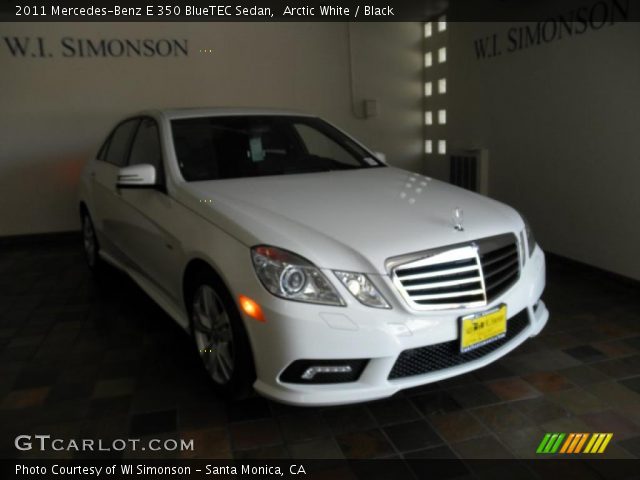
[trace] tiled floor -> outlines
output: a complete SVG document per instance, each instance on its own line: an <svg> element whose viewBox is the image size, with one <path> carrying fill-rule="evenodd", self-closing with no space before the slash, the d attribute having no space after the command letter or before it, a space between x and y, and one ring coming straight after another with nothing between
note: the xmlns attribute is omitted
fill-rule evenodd
<svg viewBox="0 0 640 480"><path fill-rule="evenodd" d="M497 363L468 375L401 393L388 400L335 408L292 408L257 397L230 405L215 397L187 336L133 283L114 270L98 283L88 275L77 242L65 241L40 246L2 247L0 260L0 424L2 457L17 457L13 442L16 434L45 433L64 438L194 438L196 450L174 456L220 458L369 458L373 457L440 458L480 458L531 457L545 432L613 432L615 437L605 453L612 457L640 457L640 294L631 287L557 261L549 263L546 301L553 315L541 337L533 339ZM66 456L71 453L54 451L51 455Z"/></svg>

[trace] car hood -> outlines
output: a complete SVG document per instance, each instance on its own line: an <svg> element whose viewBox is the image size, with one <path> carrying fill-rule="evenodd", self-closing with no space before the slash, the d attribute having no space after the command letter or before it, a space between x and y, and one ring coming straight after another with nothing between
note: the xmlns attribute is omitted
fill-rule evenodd
<svg viewBox="0 0 640 480"><path fill-rule="evenodd" d="M386 274L385 261L391 257L509 232L518 233L524 226L520 217L512 208L488 198L433 179L392 167L366 169L185 183L185 199L205 217L247 245L266 244L287 249L305 257L320 267ZM456 231L452 217L456 208L462 208L464 231Z"/></svg>

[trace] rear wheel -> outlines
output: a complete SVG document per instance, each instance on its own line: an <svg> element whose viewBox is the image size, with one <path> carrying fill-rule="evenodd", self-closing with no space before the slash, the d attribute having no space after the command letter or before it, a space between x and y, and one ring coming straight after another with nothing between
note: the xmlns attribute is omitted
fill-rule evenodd
<svg viewBox="0 0 640 480"><path fill-rule="evenodd" d="M196 277L190 297L190 321L191 331L199 355L217 390L225 396L231 398L241 398L251 392L251 387L255 376L250 346L242 320L232 297L222 283L213 273L202 272Z"/></svg>

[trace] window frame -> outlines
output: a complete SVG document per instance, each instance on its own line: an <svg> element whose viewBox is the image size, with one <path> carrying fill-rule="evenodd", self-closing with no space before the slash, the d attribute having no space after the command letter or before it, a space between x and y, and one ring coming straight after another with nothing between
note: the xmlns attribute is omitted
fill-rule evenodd
<svg viewBox="0 0 640 480"><path fill-rule="evenodd" d="M101 145L95 157L97 161L101 161L107 163L105 158L109 147L113 131L111 131Z"/></svg>
<svg viewBox="0 0 640 480"><path fill-rule="evenodd" d="M166 187L165 170L165 156L163 151L161 130L159 122L153 117L149 115L141 115L143 116L132 117L132 119L137 119L138 123L127 150L126 166L130 166L131 156L133 146L144 120L150 120L155 124L158 134L158 142L160 154L159 162L156 173L156 180L158 189L164 193L167 193Z"/></svg>
<svg viewBox="0 0 640 480"><path fill-rule="evenodd" d="M117 123L112 129L99 152L97 159L118 168L128 166L131 147L138 130L141 117L137 116L126 118ZM116 164L108 160L107 159L112 143L112 139L116 131L124 124L134 120L135 120L139 123L134 128L133 134L129 140L125 152L125 162L121 165ZM99 158L101 154L103 158Z"/></svg>
<svg viewBox="0 0 640 480"><path fill-rule="evenodd" d="M114 126L100 148L96 157L96 160L104 162L117 168L122 168L130 166L130 161L132 148L143 120L148 119L154 122L158 131L158 137L160 149L160 162L156 174L156 190L161 192L167 194L166 179L165 157L162 139L162 130L157 119L150 115L138 115L123 119ZM125 153L125 161L123 165L118 165L107 160L108 153L111 146L111 141L114 134L121 125L133 120L138 121L131 137L128 142Z"/></svg>

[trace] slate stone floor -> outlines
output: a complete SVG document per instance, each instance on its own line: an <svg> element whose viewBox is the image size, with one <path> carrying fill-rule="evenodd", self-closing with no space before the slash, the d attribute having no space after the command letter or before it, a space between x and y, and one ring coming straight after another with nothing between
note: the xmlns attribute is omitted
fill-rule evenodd
<svg viewBox="0 0 640 480"><path fill-rule="evenodd" d="M614 437L605 454L610 458L640 458L640 296L637 288L556 260L548 263L548 287L544 297L553 315L545 331L497 363L461 377L403 392L387 400L342 407L320 408L292 408L256 397L237 403L224 403L213 393L188 337L132 282L114 270L97 282L88 273L77 241L69 240L0 248L0 456L20 457L12 443L16 434L47 433L59 438L194 438L195 452L154 453L162 457L240 458L530 458L545 432L614 432ZM75 455L68 452L22 453L22 457ZM131 457L154 456L153 452L123 452L114 456Z"/></svg>

